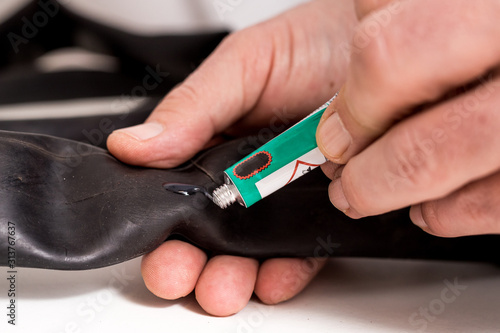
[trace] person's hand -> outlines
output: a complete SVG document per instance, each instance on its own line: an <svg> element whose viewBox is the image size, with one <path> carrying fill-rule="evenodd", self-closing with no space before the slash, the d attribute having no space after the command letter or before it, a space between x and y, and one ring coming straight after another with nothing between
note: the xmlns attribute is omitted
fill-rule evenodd
<svg viewBox="0 0 500 333"><path fill-rule="evenodd" d="M408 0L399 2L384 0L358 1L357 13L363 18L356 30L346 82L338 98L326 112L318 128L317 139L321 150L331 161L345 166L339 167L330 162L323 169L333 180L329 189L330 198L335 206L353 218L379 214L411 205L410 217L415 224L431 234L446 237L500 232L500 80L498 73L500 62L499 36L500 2L492 0L475 1L457 0Z"/></svg>
<svg viewBox="0 0 500 333"><path fill-rule="evenodd" d="M184 162L206 146L217 135L223 133L233 135L264 127L282 129L303 117L330 98L344 82L348 59L338 46L351 40L353 28L357 21L352 1L337 1L321 0L306 4L269 21L236 33L226 38L208 59L183 83L169 93L144 124L113 132L108 139L108 148L116 157L127 163L150 167L169 168ZM291 298L303 289L323 265L325 261L292 258L270 259L260 264L254 259L222 255L210 258L201 250L187 243L171 240L143 258L142 273L147 287L157 296L167 299L175 299L185 296L194 290L199 304L210 314L224 316L238 312L247 304L253 292L266 304L274 304Z"/></svg>

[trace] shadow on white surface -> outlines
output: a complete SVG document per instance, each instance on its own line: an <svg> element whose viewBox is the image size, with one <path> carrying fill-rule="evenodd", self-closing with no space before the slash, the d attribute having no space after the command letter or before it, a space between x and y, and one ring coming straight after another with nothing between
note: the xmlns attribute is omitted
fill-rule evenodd
<svg viewBox="0 0 500 333"><path fill-rule="evenodd" d="M338 259L332 261L307 290L293 302L302 303L305 311L311 310L311 316L323 316L346 323L359 325L370 331L391 332L500 332L500 319L497 315L497 311L500 307L500 269L494 265L479 263L466 263L390 260L358 259Z"/></svg>
<svg viewBox="0 0 500 333"><path fill-rule="evenodd" d="M277 331L298 332L310 331L319 332L500 332L500 320L497 315L500 304L500 269L491 264L340 258L330 261L317 278L295 299L276 306L265 306L255 299L239 314L226 318L211 317L200 308L192 294L177 301L163 300L151 294L146 288L140 275L140 258L122 264L97 270L72 272L31 269L19 269L18 288L18 325L11 327L4 318L0 323L1 333L6 327L8 332L134 332L165 327L170 332L188 332L192 331L215 332L273 332ZM0 287L0 303L3 310L8 302L6 281L4 277Z"/></svg>

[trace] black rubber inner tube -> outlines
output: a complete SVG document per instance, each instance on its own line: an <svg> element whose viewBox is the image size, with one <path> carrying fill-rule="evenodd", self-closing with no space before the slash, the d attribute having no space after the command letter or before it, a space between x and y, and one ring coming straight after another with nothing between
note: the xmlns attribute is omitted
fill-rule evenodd
<svg viewBox="0 0 500 333"><path fill-rule="evenodd" d="M346 217L329 203L327 192L328 181L320 170L316 170L249 208L234 205L223 211L200 193L192 196L181 196L167 191L161 186L165 182L191 183L213 188L222 182L222 170L243 157L239 148L246 144L245 138L214 147L179 168L166 170L132 167L118 161L103 149L75 141L42 135L0 131L0 265L8 266L8 226L15 226L16 266L71 270L88 269L116 264L151 251L170 237L180 238L193 243L211 253L221 253L262 258L281 256L350 256L447 259L497 261L500 236L492 235L447 239L430 236L410 223L407 210L355 221Z"/></svg>

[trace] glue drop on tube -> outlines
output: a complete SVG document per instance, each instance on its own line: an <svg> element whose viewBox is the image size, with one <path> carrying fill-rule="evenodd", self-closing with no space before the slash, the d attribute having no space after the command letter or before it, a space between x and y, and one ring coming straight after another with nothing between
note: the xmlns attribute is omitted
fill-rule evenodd
<svg viewBox="0 0 500 333"><path fill-rule="evenodd" d="M260 200L283 187L327 161L325 157L320 151L316 142L316 130L322 115L331 102L337 97L338 92L333 98L299 122L232 166L224 171L225 183L213 191L213 201L221 208L226 208L235 202L237 202L245 207L249 207Z"/></svg>

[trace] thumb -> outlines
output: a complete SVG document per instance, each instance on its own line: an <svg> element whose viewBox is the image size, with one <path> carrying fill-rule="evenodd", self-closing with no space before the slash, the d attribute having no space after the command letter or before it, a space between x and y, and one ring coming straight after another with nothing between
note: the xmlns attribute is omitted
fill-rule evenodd
<svg viewBox="0 0 500 333"><path fill-rule="evenodd" d="M355 0L354 5L355 3L355 6L356 14L359 20L363 19L366 16L372 12L383 7L394 0Z"/></svg>
<svg viewBox="0 0 500 333"><path fill-rule="evenodd" d="M373 13L359 24L355 33L367 31L377 24L377 34L372 35L368 43L359 39L353 38L351 58L346 81L337 98L324 113L317 130L317 139L319 148L328 159L336 163L346 163L389 129L396 123L427 106L437 103L458 88L468 85L473 86L479 84L490 70L498 65L498 49L490 49L491 42L498 33L498 27L494 23L493 12L489 3L484 3L482 7L465 0L450 0L444 1L421 0L417 1L401 1L398 8L390 7L395 1ZM404 139L410 147L415 144L416 134L413 128L405 129ZM423 31L433 31L424 38L415 38L414 30L416 26ZM478 23L471 18L464 19L471 10L477 10L477 17L484 18ZM380 14L387 18L387 21L376 21ZM444 126L449 126L448 116L444 116Z"/></svg>
<svg viewBox="0 0 500 333"><path fill-rule="evenodd" d="M247 29L226 38L206 61L179 86L171 91L143 124L114 131L108 138L107 145L110 152L119 159L128 164L162 168L174 167L190 158L205 146L215 134L219 133L244 115L258 100L265 85L268 73L271 69L272 49L262 40L253 40L259 36L251 29ZM256 62L260 66L253 66Z"/></svg>

